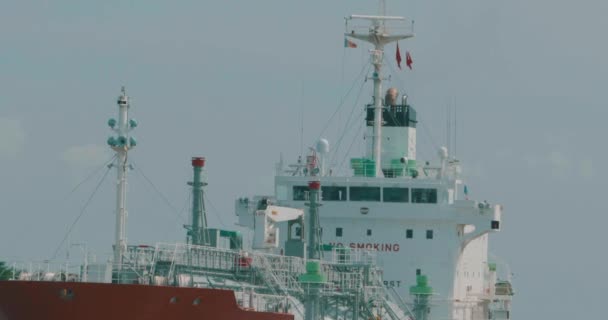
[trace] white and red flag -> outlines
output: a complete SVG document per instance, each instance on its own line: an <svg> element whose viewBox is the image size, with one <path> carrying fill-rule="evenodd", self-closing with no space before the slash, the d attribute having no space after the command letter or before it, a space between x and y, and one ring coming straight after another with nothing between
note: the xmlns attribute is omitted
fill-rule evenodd
<svg viewBox="0 0 608 320"><path fill-rule="evenodd" d="M344 41L344 47L347 48L357 48L357 44L355 42L348 40L350 39L345 38Z"/></svg>

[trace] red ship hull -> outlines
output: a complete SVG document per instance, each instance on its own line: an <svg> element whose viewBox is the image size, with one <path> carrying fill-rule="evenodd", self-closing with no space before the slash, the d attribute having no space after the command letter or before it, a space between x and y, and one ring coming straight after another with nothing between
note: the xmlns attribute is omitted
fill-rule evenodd
<svg viewBox="0 0 608 320"><path fill-rule="evenodd" d="M136 319L147 320L199 320L203 319L240 320L294 320L293 315L287 314L249 311L241 309L237 304L233 291L217 289L189 288L137 285L88 283L58 282L0 281L0 320L37 320L42 319L57 320L132 320Z"/></svg>

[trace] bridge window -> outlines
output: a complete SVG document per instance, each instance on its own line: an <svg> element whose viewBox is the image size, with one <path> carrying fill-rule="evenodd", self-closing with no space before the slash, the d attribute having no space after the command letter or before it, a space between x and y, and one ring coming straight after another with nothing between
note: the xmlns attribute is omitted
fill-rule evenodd
<svg viewBox="0 0 608 320"><path fill-rule="evenodd" d="M322 196L323 200L328 201L346 201L346 187L334 186L322 186Z"/></svg>
<svg viewBox="0 0 608 320"><path fill-rule="evenodd" d="M380 201L380 187L350 187L350 201Z"/></svg>
<svg viewBox="0 0 608 320"><path fill-rule="evenodd" d="M367 229L367 234L366 232L367 236L371 236L372 234L372 230L371 229Z"/></svg>
<svg viewBox="0 0 608 320"><path fill-rule="evenodd" d="M342 237L343 233L343 228L339 228L341 227L337 228L336 229L336 237Z"/></svg>
<svg viewBox="0 0 608 320"><path fill-rule="evenodd" d="M407 188L384 188L383 191L383 201L386 202L400 202L405 203L409 201L409 189Z"/></svg>
<svg viewBox="0 0 608 320"><path fill-rule="evenodd" d="M436 189L426 188L413 188L412 191L412 203L437 203L437 191Z"/></svg>
<svg viewBox="0 0 608 320"><path fill-rule="evenodd" d="M293 186L293 200L296 201L304 201L307 199L307 195L309 190L307 186Z"/></svg>
<svg viewBox="0 0 608 320"><path fill-rule="evenodd" d="M406 232L406 238L408 239L412 239L413 237L413 229L407 229Z"/></svg>
<svg viewBox="0 0 608 320"><path fill-rule="evenodd" d="M426 238L429 239L433 239L434 234L433 231L434 230L427 230L426 233Z"/></svg>

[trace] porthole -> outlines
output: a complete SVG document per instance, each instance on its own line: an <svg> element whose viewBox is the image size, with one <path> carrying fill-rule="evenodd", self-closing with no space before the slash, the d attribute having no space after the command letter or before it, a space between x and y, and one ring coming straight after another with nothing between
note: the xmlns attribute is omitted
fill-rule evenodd
<svg viewBox="0 0 608 320"><path fill-rule="evenodd" d="M65 288L60 290L60 297L63 299L68 300L72 300L74 296L74 293L72 289L70 288Z"/></svg>

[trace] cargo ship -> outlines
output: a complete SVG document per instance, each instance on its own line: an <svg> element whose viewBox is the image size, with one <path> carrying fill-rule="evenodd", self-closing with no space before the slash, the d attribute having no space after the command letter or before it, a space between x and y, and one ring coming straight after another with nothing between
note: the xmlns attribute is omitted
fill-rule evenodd
<svg viewBox="0 0 608 320"><path fill-rule="evenodd" d="M137 143L130 133L139 125L129 114L130 103L124 87L117 100L118 117L107 122L115 134L106 141L115 154L111 167L116 170L116 220L112 259L107 263L58 264L54 269L51 262L8 265L9 280L0 281L0 320L63 319L169 319L182 320L199 319L256 320L303 319L307 320L344 319L474 320L511 319L511 302L514 295L507 264L488 254L489 235L502 230L502 205L470 199L461 171L461 162L443 146L438 149L436 162L418 160L416 152L417 111L397 88L382 89L389 74L384 70L386 46L413 37L413 23L404 17L386 15L383 2L378 15L353 15L346 17L345 47L369 46L371 73L364 77L373 84L370 102L364 105L365 153L350 159L349 173L340 175L330 162L332 153L328 139L320 138L307 153L288 165L281 159L276 166L274 194L245 196L234 201L239 226L252 230L251 248L244 248L241 232L208 226L204 199L206 162L204 157L192 157L193 178L190 183L192 195L190 223L185 226L188 241L184 243L143 245L129 245L126 238L128 155ZM397 62L401 64L401 55L397 46ZM406 64L411 65L411 56L406 53Z"/></svg>

